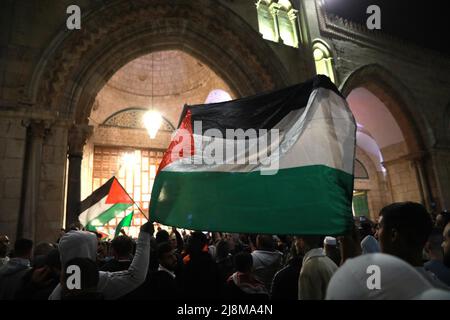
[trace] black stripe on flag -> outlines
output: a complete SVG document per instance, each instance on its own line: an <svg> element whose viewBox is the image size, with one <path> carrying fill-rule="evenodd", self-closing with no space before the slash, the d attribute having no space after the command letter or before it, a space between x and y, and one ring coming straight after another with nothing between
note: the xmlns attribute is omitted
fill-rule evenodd
<svg viewBox="0 0 450 320"><path fill-rule="evenodd" d="M288 114L292 111L306 107L311 94L316 88L323 88L331 90L341 96L340 92L327 76L319 75L306 82L275 91L225 102L199 105L185 105L180 120L180 124L189 109L192 115L192 124L194 128L194 121L202 121L202 134L209 129L218 129L225 136L225 129L256 129L254 130L265 129L270 130Z"/></svg>
<svg viewBox="0 0 450 320"><path fill-rule="evenodd" d="M104 184L93 192L93 193L80 203L80 209L78 215L80 214L98 202L106 196L109 192L111 188L111 186L115 178L116 177L113 177L110 179Z"/></svg>

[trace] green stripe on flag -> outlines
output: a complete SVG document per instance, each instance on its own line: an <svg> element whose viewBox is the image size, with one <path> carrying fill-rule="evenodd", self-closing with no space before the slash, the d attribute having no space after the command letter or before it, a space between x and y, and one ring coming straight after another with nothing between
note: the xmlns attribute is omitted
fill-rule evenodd
<svg viewBox="0 0 450 320"><path fill-rule="evenodd" d="M167 225L197 230L232 232L303 235L338 235L350 230L353 222L351 205L353 190L353 176L340 170L320 165L281 169L274 175L261 175L259 171L245 173L239 172L181 172L161 171L156 179L152 194L151 216L158 222Z"/></svg>
<svg viewBox="0 0 450 320"><path fill-rule="evenodd" d="M86 228L88 230L96 230L96 227L105 225L105 224L118 215L122 212L129 208L133 204L123 203L118 203L113 205L108 209L87 223Z"/></svg>
<svg viewBox="0 0 450 320"><path fill-rule="evenodd" d="M115 232L115 236L113 237L117 237L120 233L121 229L125 227L129 227L131 224L132 219L133 215L133 212L131 212L131 213L127 215L121 220L117 226Z"/></svg>

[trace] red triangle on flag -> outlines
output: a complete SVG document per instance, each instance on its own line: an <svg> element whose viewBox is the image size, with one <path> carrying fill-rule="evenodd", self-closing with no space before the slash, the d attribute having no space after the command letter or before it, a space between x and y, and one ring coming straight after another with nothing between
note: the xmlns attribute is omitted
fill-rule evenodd
<svg viewBox="0 0 450 320"><path fill-rule="evenodd" d="M128 194L116 179L114 179L109 192L106 200L106 204L113 204L120 203L133 204L132 200Z"/></svg>
<svg viewBox="0 0 450 320"><path fill-rule="evenodd" d="M190 109L184 118L181 123L176 133L164 155L162 159L158 168L157 174L165 167L171 163L181 158L191 156L195 154L194 145L193 131L192 126L192 115ZM179 150L180 149L179 153L173 152L173 151L177 145ZM187 154L183 153L187 150ZM188 133L188 135L185 134Z"/></svg>

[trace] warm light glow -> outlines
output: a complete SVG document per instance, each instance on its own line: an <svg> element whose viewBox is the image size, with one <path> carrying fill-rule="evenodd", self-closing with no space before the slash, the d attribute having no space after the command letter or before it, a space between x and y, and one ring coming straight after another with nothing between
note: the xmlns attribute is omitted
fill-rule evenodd
<svg viewBox="0 0 450 320"><path fill-rule="evenodd" d="M152 110L153 111L148 111L144 116L143 121L146 128L151 139L155 138L157 133L161 126L163 121L163 119L160 113Z"/></svg>
<svg viewBox="0 0 450 320"><path fill-rule="evenodd" d="M94 219L91 223L92 226L100 226L104 225L97 219Z"/></svg>
<svg viewBox="0 0 450 320"><path fill-rule="evenodd" d="M326 46L319 42L315 42L313 46L313 56L315 61L316 69L316 73L328 76L332 82L335 82L333 66L333 61L330 52Z"/></svg>
<svg viewBox="0 0 450 320"><path fill-rule="evenodd" d="M127 153L123 154L122 159L122 163L127 167L133 167L136 161L135 153L133 152L129 152L131 153Z"/></svg>

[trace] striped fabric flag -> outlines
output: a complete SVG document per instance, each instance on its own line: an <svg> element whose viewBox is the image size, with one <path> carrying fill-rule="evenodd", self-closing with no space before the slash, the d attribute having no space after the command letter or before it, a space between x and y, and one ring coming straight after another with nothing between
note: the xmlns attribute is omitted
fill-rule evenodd
<svg viewBox="0 0 450 320"><path fill-rule="evenodd" d="M131 213L125 216L119 223L116 228L115 233L115 237L119 236L121 231L124 227L129 227L131 224L132 219L133 215L133 212L131 212Z"/></svg>
<svg viewBox="0 0 450 320"><path fill-rule="evenodd" d="M317 76L310 81L269 93L221 103L191 106L185 106L178 129L160 165L152 191L150 216L156 221L166 225L199 230L250 233L320 235L334 235L343 234L351 228L352 222L353 171L356 135L356 126L354 118L345 100L331 81L326 76Z"/></svg>
<svg viewBox="0 0 450 320"><path fill-rule="evenodd" d="M97 227L103 226L109 221L133 205L134 202L116 178L114 176L99 188L92 193L91 195L81 202L79 218L80 223L84 225L87 230L95 231Z"/></svg>

